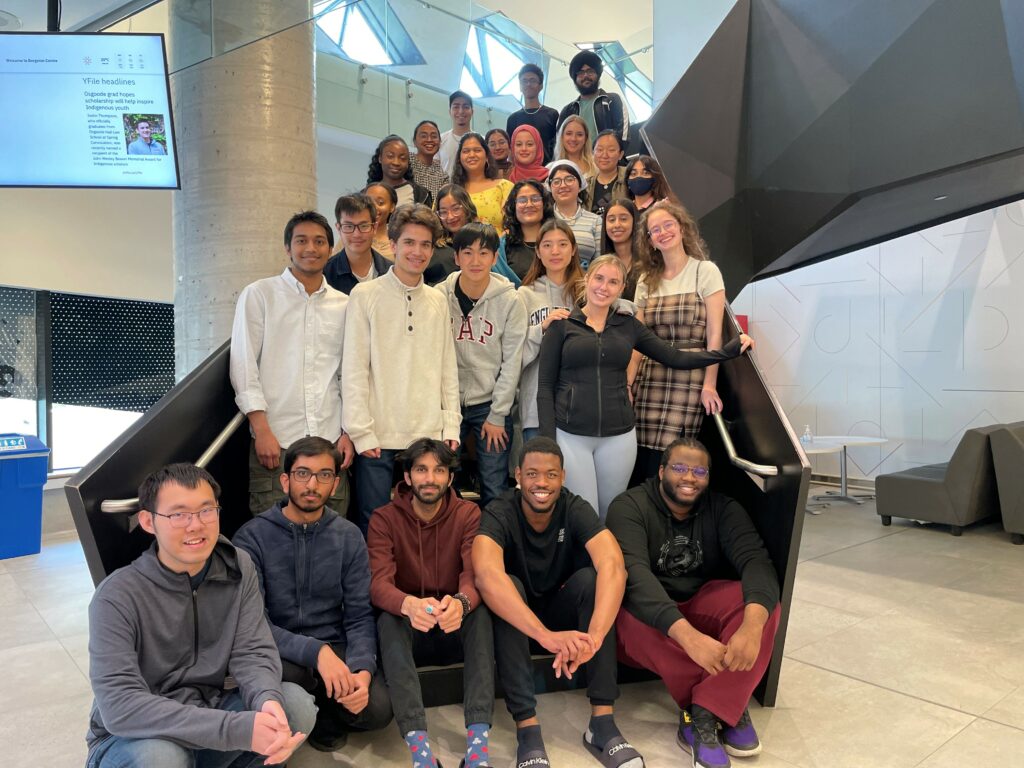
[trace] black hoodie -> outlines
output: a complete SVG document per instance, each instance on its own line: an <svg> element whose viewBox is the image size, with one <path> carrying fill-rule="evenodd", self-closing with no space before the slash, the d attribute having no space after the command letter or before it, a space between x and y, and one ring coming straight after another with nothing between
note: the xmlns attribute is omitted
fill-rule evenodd
<svg viewBox="0 0 1024 768"><path fill-rule="evenodd" d="M671 626L682 617L677 604L693 597L704 583L714 579L735 579L738 573L742 585L745 604L758 603L771 612L779 600L780 591L776 572L760 537L742 506L734 499L706 490L684 521L676 520L662 498L659 488L660 480L656 476L620 495L610 504L606 524L618 540L624 555L628 578L623 606L637 618L667 634ZM670 546L663 560L662 550Z"/></svg>

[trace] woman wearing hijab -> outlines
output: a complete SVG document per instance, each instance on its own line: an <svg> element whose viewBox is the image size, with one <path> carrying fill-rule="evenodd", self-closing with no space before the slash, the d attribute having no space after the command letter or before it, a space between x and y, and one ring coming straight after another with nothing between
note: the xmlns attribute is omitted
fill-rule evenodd
<svg viewBox="0 0 1024 768"><path fill-rule="evenodd" d="M514 130L511 139L511 148L512 168L507 178L514 183L522 181L538 181L543 182L548 176L548 169L543 163L543 142L537 129L531 125L524 124Z"/></svg>

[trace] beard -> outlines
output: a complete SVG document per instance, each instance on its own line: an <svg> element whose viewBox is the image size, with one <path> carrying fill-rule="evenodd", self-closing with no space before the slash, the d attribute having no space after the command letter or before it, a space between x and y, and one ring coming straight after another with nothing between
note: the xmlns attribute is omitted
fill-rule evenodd
<svg viewBox="0 0 1024 768"><path fill-rule="evenodd" d="M599 82L595 80L591 85L587 86L576 83L576 87L579 93L584 96L594 95L599 90Z"/></svg>
<svg viewBox="0 0 1024 768"><path fill-rule="evenodd" d="M422 504L429 505L436 503L447 494L449 484L438 485L429 484L411 486L411 490L414 497Z"/></svg>
<svg viewBox="0 0 1024 768"><path fill-rule="evenodd" d="M289 501L298 510L305 513L314 513L321 509L326 503L327 496L318 492L311 494L304 489L299 493L289 490Z"/></svg>
<svg viewBox="0 0 1024 768"><path fill-rule="evenodd" d="M684 507L695 507L707 489L701 489L692 501L681 498L676 493L674 485L668 478L662 478L661 483L661 490L665 497L677 505Z"/></svg>

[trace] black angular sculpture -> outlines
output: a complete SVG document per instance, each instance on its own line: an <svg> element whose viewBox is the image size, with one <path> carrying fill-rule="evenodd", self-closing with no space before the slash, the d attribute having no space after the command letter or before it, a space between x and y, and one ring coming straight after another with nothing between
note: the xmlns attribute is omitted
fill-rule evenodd
<svg viewBox="0 0 1024 768"><path fill-rule="evenodd" d="M981 210L1024 197L1024 3L995 0L853 0L840 3L816 0L740 0L647 124L644 134L677 195L700 220L701 230L723 272L730 299L752 280L761 279Z"/></svg>

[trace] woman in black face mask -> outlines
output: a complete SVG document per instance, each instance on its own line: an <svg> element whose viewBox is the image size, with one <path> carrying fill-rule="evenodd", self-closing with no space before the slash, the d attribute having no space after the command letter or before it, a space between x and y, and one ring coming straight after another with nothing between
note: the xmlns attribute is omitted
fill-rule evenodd
<svg viewBox="0 0 1024 768"><path fill-rule="evenodd" d="M640 155L628 163L625 170L625 174L629 196L640 214L655 202L666 199L674 203L679 204L678 200L670 189L660 166L654 158L646 155Z"/></svg>

